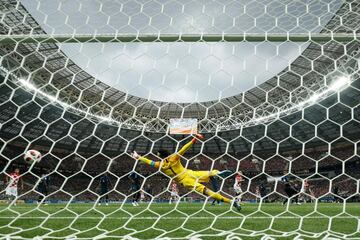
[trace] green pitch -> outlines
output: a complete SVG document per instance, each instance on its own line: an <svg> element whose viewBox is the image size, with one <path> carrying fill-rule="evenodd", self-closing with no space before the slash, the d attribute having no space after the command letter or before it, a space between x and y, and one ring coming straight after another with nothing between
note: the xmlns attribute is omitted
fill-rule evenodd
<svg viewBox="0 0 360 240"><path fill-rule="evenodd" d="M165 203L141 204L138 208L128 204L111 204L107 206L96 206L90 204L71 204L67 205L53 204L39 207L34 204L23 204L9 208L5 205L0 205L0 238L8 237L12 239L33 238L41 235L45 239L76 239L92 239L96 236L105 239L123 239L126 235L139 239L170 238L185 239L192 235L197 235L201 239L225 239L226 237L237 236L242 239L259 239L266 235L271 235L278 239L293 239L300 234L305 239L322 239L329 235L342 239L360 239L359 229L360 223L360 203L347 203L346 205L335 203L292 205L286 210L286 206L276 203L258 205L249 203L244 205L241 214L230 210L229 205L213 206L196 203L180 203L177 207Z"/></svg>

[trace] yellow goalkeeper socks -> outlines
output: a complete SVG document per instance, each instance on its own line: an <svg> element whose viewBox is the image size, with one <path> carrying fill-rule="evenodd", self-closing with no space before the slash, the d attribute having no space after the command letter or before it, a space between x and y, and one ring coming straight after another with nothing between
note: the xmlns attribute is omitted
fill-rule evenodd
<svg viewBox="0 0 360 240"><path fill-rule="evenodd" d="M216 200L221 201L226 203L230 203L231 201L230 199L222 196L221 194L217 193L214 192L208 189L207 190L207 195L215 199Z"/></svg>

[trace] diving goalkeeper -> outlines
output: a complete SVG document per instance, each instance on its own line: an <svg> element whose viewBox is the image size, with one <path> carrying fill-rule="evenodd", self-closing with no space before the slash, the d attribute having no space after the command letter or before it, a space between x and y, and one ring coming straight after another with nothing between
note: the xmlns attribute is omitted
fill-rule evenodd
<svg viewBox="0 0 360 240"><path fill-rule="evenodd" d="M162 160L160 161L154 161L141 156L135 151L133 152L132 157L143 162L161 170L164 173L172 178L177 182L186 188L190 190L195 190L198 192L215 199L227 203L231 203L230 199L225 197L220 194L213 191L204 186L202 183L209 182L211 178L220 177L225 177L231 174L231 171L227 170L223 171L216 170L208 171L195 171L188 169L184 168L181 163L180 158L198 139L202 139L204 137L199 134L189 142L182 147L179 152L172 154L165 150L159 150L157 154ZM239 211L241 210L241 206L235 201L233 201L233 206Z"/></svg>

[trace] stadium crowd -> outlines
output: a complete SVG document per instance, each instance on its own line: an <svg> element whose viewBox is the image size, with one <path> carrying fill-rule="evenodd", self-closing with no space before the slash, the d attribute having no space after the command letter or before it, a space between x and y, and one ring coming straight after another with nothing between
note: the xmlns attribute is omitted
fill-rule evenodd
<svg viewBox="0 0 360 240"><path fill-rule="evenodd" d="M194 157L186 156L182 159L183 165L195 170L226 169L236 172L241 170L245 179L242 184L243 200L256 200L257 191L260 187L262 196L270 195L266 200L275 201L285 195L282 184L278 184L275 190L275 183L285 172L289 170L294 179L295 186L300 192L304 178L308 180L313 198L320 198L328 196L359 198L354 194L358 193L358 180L360 176L360 158L351 154L354 149L347 148L331 152L331 156L325 153L312 152L296 157L276 155L264 161L256 156L250 155L241 159L229 155L217 156L200 154ZM109 191L109 199L113 201L120 201L129 200L134 193L130 188L131 184L130 173L136 171L140 177L140 190L144 192L145 199L149 200L153 196L155 200L162 201L169 198L171 179L160 172L153 172L149 166L138 164L127 154L111 159L101 154L97 154L88 159L76 154L72 154L62 159L49 154L44 156L41 162L37 164L31 169L20 160L16 160L9 167L5 159L0 159L0 166L9 174L12 168L20 168L25 185L20 194L20 199L29 200L37 199L39 195L37 188L41 175L45 173L49 176L50 181L48 194L44 200L79 201L99 201L99 180L103 173L108 171L111 184ZM234 196L233 187L235 174L225 179L221 191ZM190 198L197 199L203 198L194 192L189 193L184 189L180 188L179 195ZM4 186L6 174L2 173L3 184ZM151 154L150 158L157 158ZM345 174L341 174L344 168Z"/></svg>

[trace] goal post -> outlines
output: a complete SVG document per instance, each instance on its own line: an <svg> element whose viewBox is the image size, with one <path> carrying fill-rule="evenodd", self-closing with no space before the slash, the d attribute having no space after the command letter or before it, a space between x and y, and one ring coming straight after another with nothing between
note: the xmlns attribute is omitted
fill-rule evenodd
<svg viewBox="0 0 360 240"><path fill-rule="evenodd" d="M91 35L72 34L60 35L34 34L26 35L0 35L0 43L10 43L14 42L29 43L87 43L96 42L94 43L121 42L125 43L134 42L245 42L261 42L265 41L270 42L284 42L288 41L295 42L325 42L333 40L339 42L348 42L360 39L360 34L355 32L351 33L318 33L298 34L294 33L288 34L281 33L277 34L270 33L258 34L253 33L235 34L228 33L220 34L169 34L165 33L155 34L135 34L103 35L99 34Z"/></svg>

